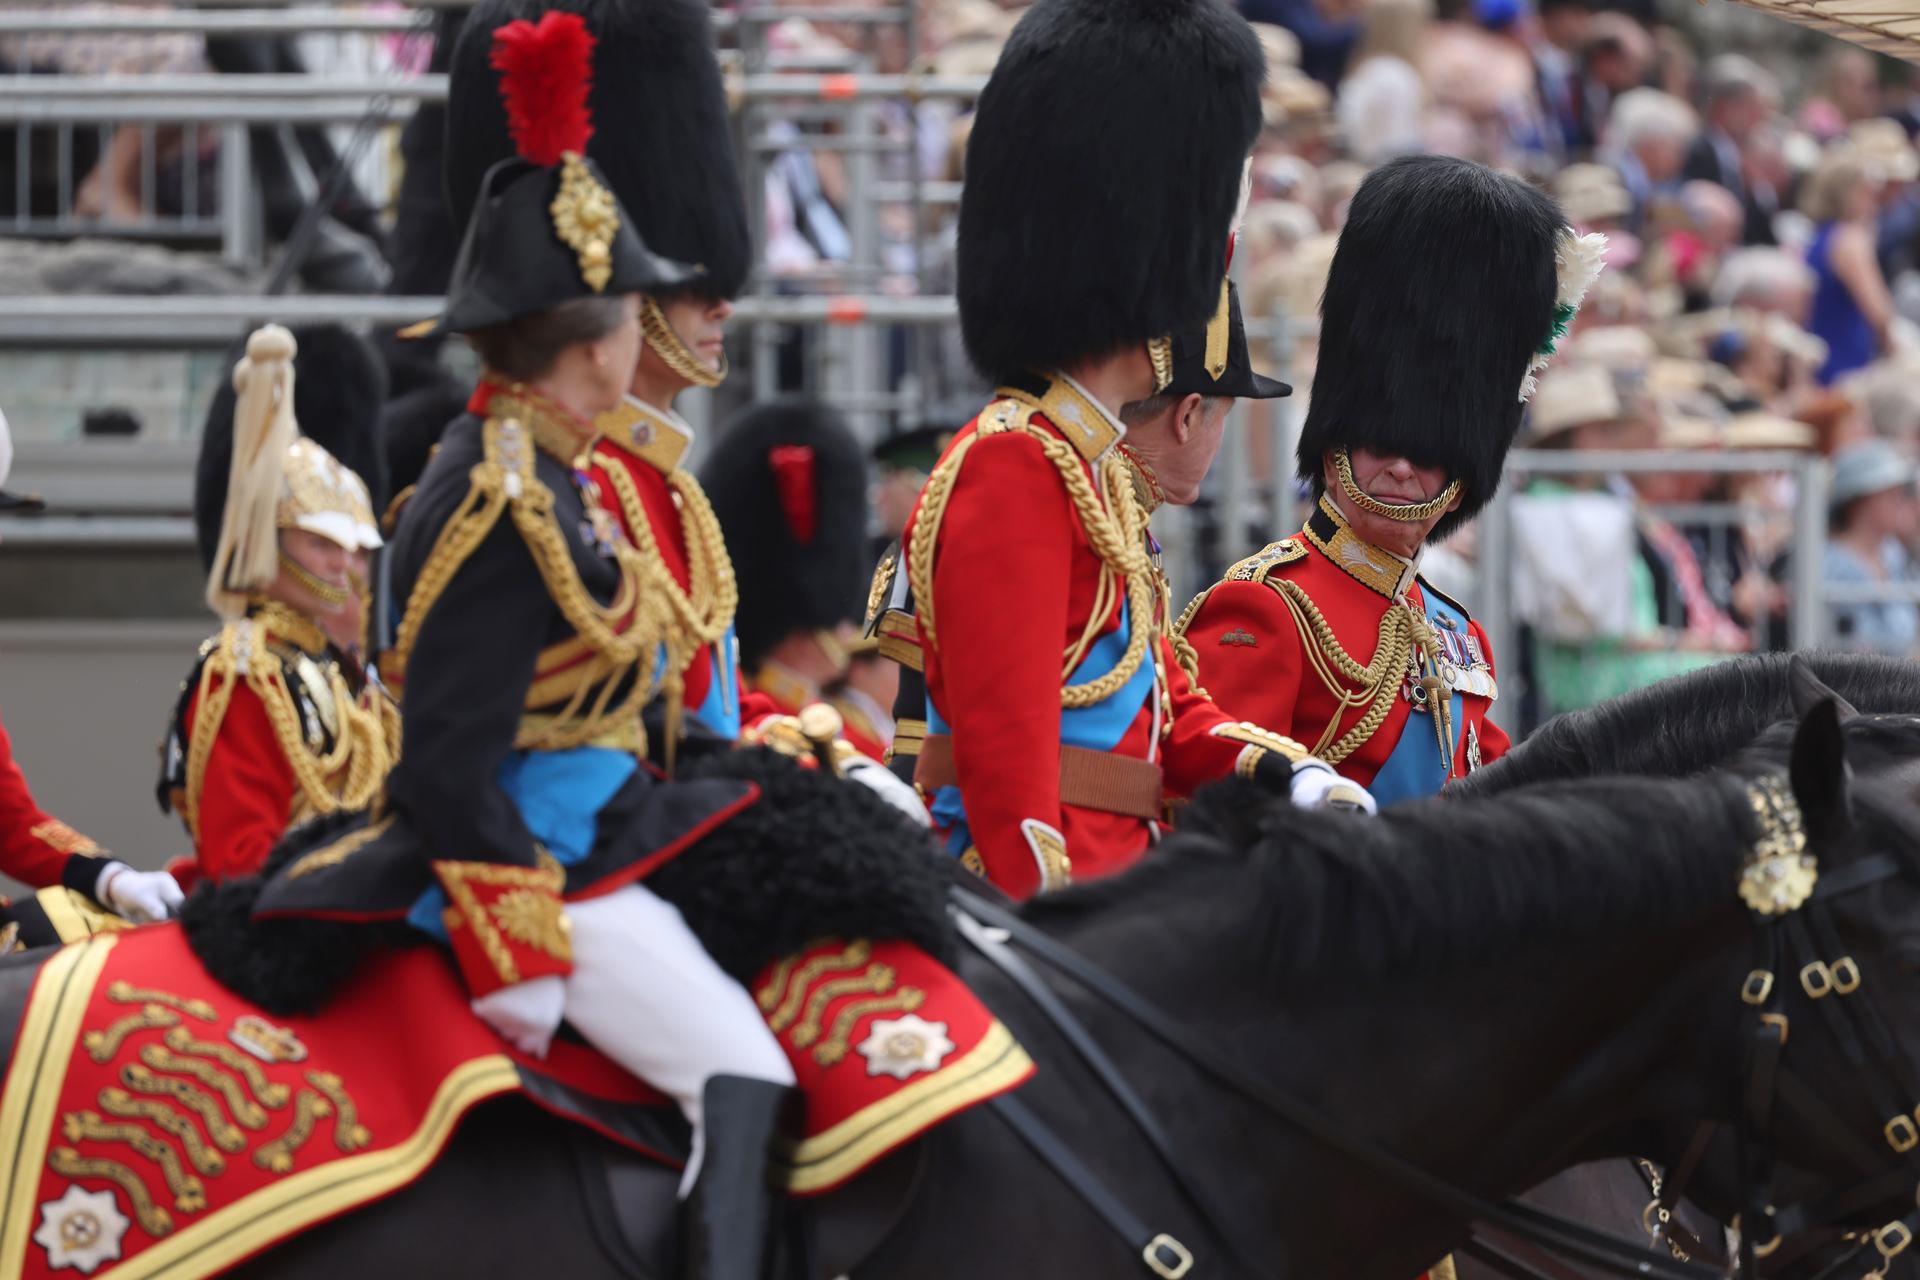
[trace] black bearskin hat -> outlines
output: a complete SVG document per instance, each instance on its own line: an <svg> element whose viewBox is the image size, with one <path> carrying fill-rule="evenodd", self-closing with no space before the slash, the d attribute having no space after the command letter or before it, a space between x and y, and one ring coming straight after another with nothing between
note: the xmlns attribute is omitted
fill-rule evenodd
<svg viewBox="0 0 1920 1280"><path fill-rule="evenodd" d="M1204 324L1215 309L1245 165L1262 122L1260 88L1266 70L1261 48L1249 24L1222 0L1039 0L1015 27L978 102L968 147L959 220L957 288L962 334L970 359L987 378L1002 382L1027 369L1049 370Z"/></svg>
<svg viewBox="0 0 1920 1280"><path fill-rule="evenodd" d="M722 527L739 585L736 627L743 669L756 670L776 644L795 631L826 629L861 620L871 567L866 542L868 503L865 451L838 415L816 403L792 402L754 406L724 427L698 475Z"/></svg>
<svg viewBox="0 0 1920 1280"><path fill-rule="evenodd" d="M597 40L589 109L602 124L587 148L648 246L670 259L706 267L705 274L685 287L711 296L731 298L742 292L752 257L743 187L733 148L726 99L715 55L707 0L479 0L451 57L444 168L446 193L457 226L466 227L483 177L492 165L514 153L490 55L490 32L516 18L533 21L549 10L580 14Z"/></svg>
<svg viewBox="0 0 1920 1280"><path fill-rule="evenodd" d="M1462 485L1462 504L1435 527L1432 537L1439 540L1477 513L1492 497L1522 416L1521 389L1533 357L1553 334L1557 291L1556 250L1566 221L1553 199L1522 181L1467 160L1422 155L1391 161L1368 175L1358 188L1339 239L1323 296L1317 370L1297 455L1300 475L1324 487L1323 455L1328 449L1365 447L1445 470Z"/></svg>
<svg viewBox="0 0 1920 1280"><path fill-rule="evenodd" d="M380 427L388 386L385 366L372 346L358 335L335 324L294 329L294 414L302 435L317 442L367 484L376 516L387 502L388 473ZM197 544L203 568L211 570L226 504L237 396L230 378L221 379L204 422L195 474L194 510ZM246 354L244 338L230 353L229 370Z"/></svg>

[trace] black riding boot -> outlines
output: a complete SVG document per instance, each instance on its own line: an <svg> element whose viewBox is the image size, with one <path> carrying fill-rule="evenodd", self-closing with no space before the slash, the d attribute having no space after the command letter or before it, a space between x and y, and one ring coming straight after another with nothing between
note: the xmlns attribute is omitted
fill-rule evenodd
<svg viewBox="0 0 1920 1280"><path fill-rule="evenodd" d="M772 1226L777 1205L767 1174L770 1148L798 1091L767 1081L717 1075L706 1082L704 1094L705 1145L699 1174L683 1211L683 1277L687 1280L762 1280L769 1275L776 1251Z"/></svg>

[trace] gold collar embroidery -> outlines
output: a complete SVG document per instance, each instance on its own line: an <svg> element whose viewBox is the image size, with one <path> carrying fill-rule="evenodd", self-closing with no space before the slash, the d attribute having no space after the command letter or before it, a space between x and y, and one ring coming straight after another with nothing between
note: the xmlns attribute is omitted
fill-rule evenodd
<svg viewBox="0 0 1920 1280"><path fill-rule="evenodd" d="M601 416L597 424L601 436L616 449L640 459L664 474L671 474L679 468L692 442L692 430L676 413L657 408L630 395L617 408Z"/></svg>
<svg viewBox="0 0 1920 1280"><path fill-rule="evenodd" d="M318 622L279 601L263 598L257 598L250 603L249 616L259 623L269 635L284 641L311 657L318 657L326 653L330 641Z"/></svg>
<svg viewBox="0 0 1920 1280"><path fill-rule="evenodd" d="M1011 399L1035 408L1047 419L1087 462L1096 464L1126 435L1126 427L1070 376L1057 373L1044 376L1048 384L1046 391L1038 396L1014 387L1002 387L996 393L996 399Z"/></svg>
<svg viewBox="0 0 1920 1280"><path fill-rule="evenodd" d="M753 685L756 690L766 693L783 708L797 711L820 699L820 687L784 666L769 660L754 674Z"/></svg>
<svg viewBox="0 0 1920 1280"><path fill-rule="evenodd" d="M495 389L486 409L488 419L518 421L529 433L538 449L570 466L590 451L599 434L598 424L583 419L551 399L522 384L506 382L489 374L487 380Z"/></svg>
<svg viewBox="0 0 1920 1280"><path fill-rule="evenodd" d="M1417 564L1365 541L1351 530L1347 522L1328 498L1323 496L1302 530L1304 537L1336 565L1357 581L1389 599L1403 598L1417 576Z"/></svg>

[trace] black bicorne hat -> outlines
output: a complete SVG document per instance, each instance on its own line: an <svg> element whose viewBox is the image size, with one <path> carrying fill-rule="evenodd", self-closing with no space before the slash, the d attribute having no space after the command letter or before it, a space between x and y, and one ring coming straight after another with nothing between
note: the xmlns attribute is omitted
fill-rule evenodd
<svg viewBox="0 0 1920 1280"><path fill-rule="evenodd" d="M1262 48L1248 23L1222 0L1039 0L1017 24L979 101L968 146L959 220L957 287L962 333L972 363L990 379L1003 382L1028 369L1050 370L1204 324L1215 309L1247 160L1261 124Z"/></svg>
<svg viewBox="0 0 1920 1280"><path fill-rule="evenodd" d="M549 11L537 23L514 21L492 32L492 57L517 155L491 166L482 180L454 268L448 303L439 327L463 333L487 328L577 299L679 287L698 277L700 270L663 257L647 247L623 205L585 151L594 129L585 104L591 81L593 38L579 15Z"/></svg>
<svg viewBox="0 0 1920 1280"><path fill-rule="evenodd" d="M479 0L450 61L444 179L456 225L466 225L487 170L515 153L491 55L491 31L513 19L536 20L547 10L578 14L594 37L597 74L589 96L592 115L606 124L586 147L647 244L668 257L705 268L684 287L715 297L735 298L744 287L752 256L743 186L733 147L725 91L714 51L708 0Z"/></svg>
<svg viewBox="0 0 1920 1280"><path fill-rule="evenodd" d="M773 403L751 407L724 427L698 476L722 527L738 583L739 598L735 621L743 668L754 670L783 638L798 631L827 630L861 619L872 566L867 553L867 475L865 451L838 415L814 402Z"/></svg>
<svg viewBox="0 0 1920 1280"><path fill-rule="evenodd" d="M575 159L552 169L517 160L503 161L488 174L454 268L443 329L470 333L584 297L609 296L683 286L699 276L699 269L667 259L647 249L590 159ZM594 202L601 229L575 236L577 243L568 243L552 210L559 196L571 186L583 201ZM595 283L596 264L606 267Z"/></svg>
<svg viewBox="0 0 1920 1280"><path fill-rule="evenodd" d="M1173 336L1173 377L1164 394L1180 397L1192 394L1213 397L1268 399L1290 396L1292 387L1253 370L1237 286L1227 281L1225 293L1214 315L1201 328L1178 331Z"/></svg>
<svg viewBox="0 0 1920 1280"><path fill-rule="evenodd" d="M1438 523L1431 536L1442 539L1491 500L1522 417L1521 391L1533 359L1554 334L1557 291L1556 253L1566 221L1553 199L1522 181L1464 159L1422 155L1391 161L1369 174L1357 190L1339 239L1323 296L1317 368L1297 456L1300 476L1324 485L1323 456L1329 449L1365 447L1444 470L1463 487L1460 507Z"/></svg>

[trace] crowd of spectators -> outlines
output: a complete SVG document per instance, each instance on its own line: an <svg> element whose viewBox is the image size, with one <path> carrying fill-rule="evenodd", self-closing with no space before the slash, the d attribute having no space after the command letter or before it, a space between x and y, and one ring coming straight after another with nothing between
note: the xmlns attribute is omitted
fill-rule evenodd
<svg viewBox="0 0 1920 1280"><path fill-rule="evenodd" d="M1911 561L1920 533L1913 481L1920 442L1920 82L1908 66L1757 18L1735 39L1684 30L1639 0L1239 0L1269 55L1265 126L1254 157L1254 192L1235 263L1250 314L1312 317L1349 199L1369 166L1410 151L1456 153L1517 172L1551 190L1579 229L1607 233L1609 269L1539 391L1520 446L1567 456L1517 479L1513 587L1530 721L1738 652L1789 644L1795 548L1819 556L1829 643L1920 657L1920 595ZM991 41L1019 11L989 0L932 0L924 30L959 47L949 63L990 65ZM1723 469L1613 472L1580 456L1622 450L1727 454ZM1831 460L1825 538L1796 537L1804 456ZM1433 556L1430 569L1472 596L1475 549L1472 529ZM955 178L967 126L964 111L939 119L955 143L943 165L924 161L926 178ZM1280 373L1309 397L1314 350L1309 334ZM1269 483L1284 483L1287 468L1254 449L1253 469Z"/></svg>
<svg viewBox="0 0 1920 1280"><path fill-rule="evenodd" d="M1543 715L1733 652L1788 643L1795 547L1815 547L1834 600L1823 628L1834 643L1920 657L1920 594L1913 591L1920 524L1913 483L1920 438L1920 74L1909 66L1759 18L1702 32L1694 7L1641 0L1237 0L1259 33L1269 62L1265 116L1235 268L1250 318L1311 320L1350 197L1369 166L1410 151L1460 154L1522 174L1553 192L1577 227L1609 235L1608 267L1532 405L1521 446L1565 455L1564 472L1539 467L1516 485L1514 606L1527 638L1519 661ZM873 153L835 144L849 117L799 108L754 135L764 273L774 289L893 293L951 289L952 202L862 204L851 171L869 153L878 181L963 179L968 103L932 97L873 103L871 125L894 146ZM1025 5L1009 0L917 0L917 50L897 24L810 21L797 13L765 29L762 68L984 75ZM303 55L296 41L86 42L0 39L0 70L66 72L285 69ZM918 349L904 331L887 343L892 382L917 375L921 403L965 403L975 394L953 334L936 334ZM133 185L134 163L109 140L75 209L109 221L178 195ZM1768 469L1607 473L1580 455L1627 449L1767 455ZM1826 537L1796 537L1798 454L1832 461ZM323 175L343 135L259 130L283 160ZM1435 554L1430 570L1471 595L1476 550L1472 530ZM381 222L354 197L334 209L335 241L380 245ZM1312 393L1313 339L1305 324L1277 373L1296 386L1291 416ZM1254 487L1285 486L1290 468L1251 433ZM385 41L377 60L398 75L425 62L422 48ZM376 260L341 273L347 291L376 292L387 267ZM861 226L878 229L873 260L859 262ZM367 191L367 207L391 201L392 189ZM265 172L268 195L289 185Z"/></svg>

